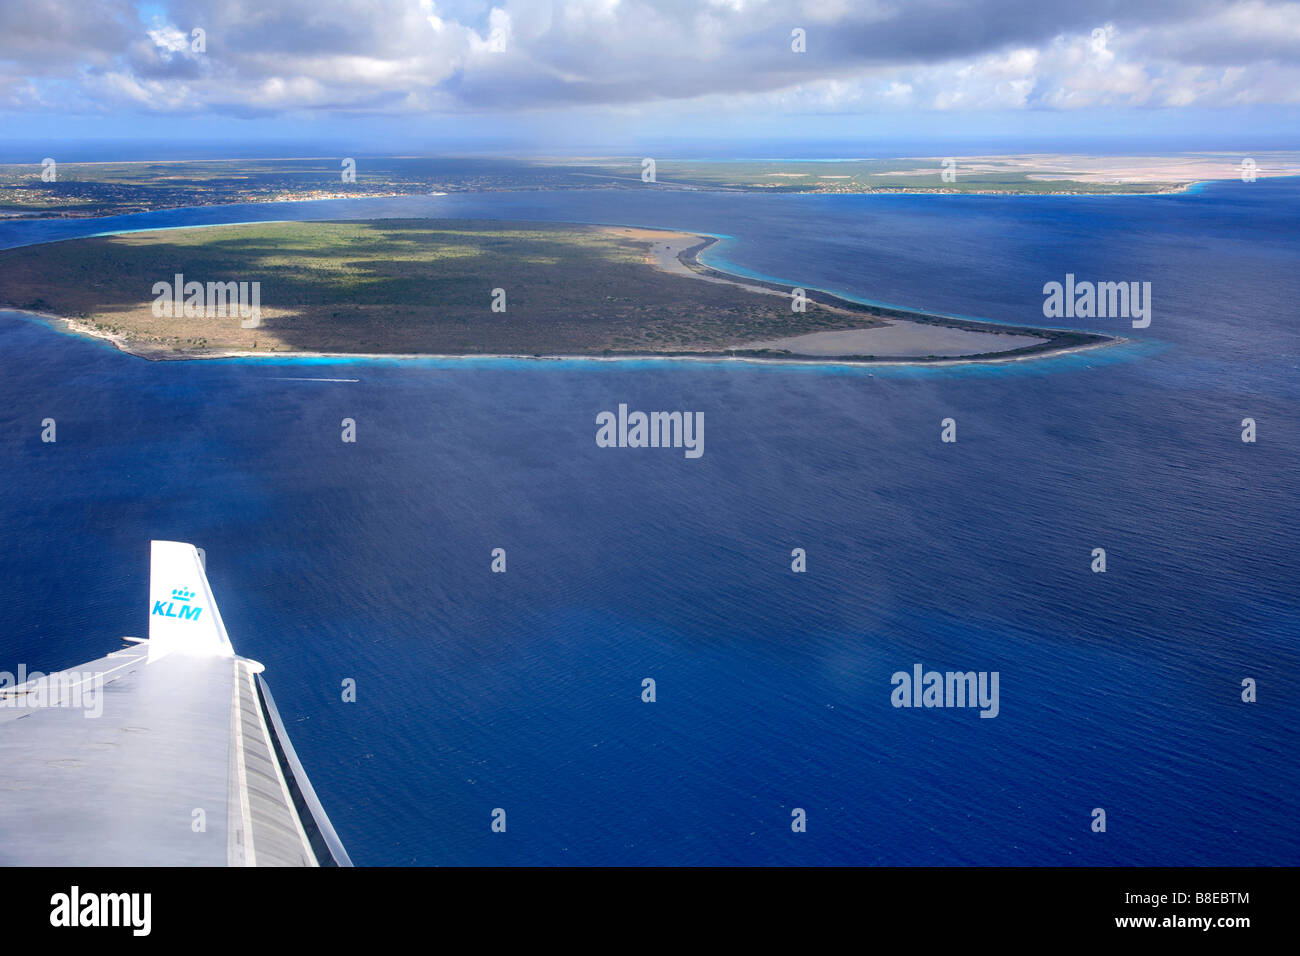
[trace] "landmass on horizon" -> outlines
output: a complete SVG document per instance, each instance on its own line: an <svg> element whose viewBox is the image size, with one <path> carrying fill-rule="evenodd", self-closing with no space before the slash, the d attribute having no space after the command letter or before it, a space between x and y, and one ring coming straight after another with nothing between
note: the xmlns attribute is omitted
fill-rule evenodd
<svg viewBox="0 0 1300 956"><path fill-rule="evenodd" d="M1062 153L1013 155L836 159L655 159L652 182L644 180L646 157L584 157L534 158L382 156L83 162L33 163L0 165L0 218L96 217L172 208L218 204L529 190L656 189L789 193L864 194L899 193L1046 195L1151 194L1183 191L1197 181L1241 178L1244 162L1257 177L1300 175L1300 152L1270 151L1247 156L1217 152L1194 152L1149 156L1111 156Z"/></svg>
<svg viewBox="0 0 1300 956"><path fill-rule="evenodd" d="M808 288L803 310L796 310L793 288L768 281L735 276L699 263L698 254L717 240L689 233L624 227L475 220L387 219L343 222L282 222L144 231L20 247L0 253L0 303L62 321L70 331L102 337L123 350L149 359L192 359L274 354L312 355L735 358L778 361L931 362L1014 360L1123 341L1103 334L983 322L871 305ZM159 286L223 283L259 283L256 327L245 327L235 308L190 315L156 307Z"/></svg>

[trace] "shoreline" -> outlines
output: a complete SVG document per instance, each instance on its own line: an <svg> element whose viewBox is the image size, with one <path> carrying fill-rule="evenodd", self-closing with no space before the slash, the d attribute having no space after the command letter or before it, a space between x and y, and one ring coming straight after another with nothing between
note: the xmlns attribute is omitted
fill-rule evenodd
<svg viewBox="0 0 1300 956"><path fill-rule="evenodd" d="M446 353L352 353L297 351L271 352L231 350L217 350L203 355L172 350L168 353L144 354L125 347L120 336L91 328L75 319L23 309L4 307L0 310L29 317L60 333L96 340L132 357L153 362L214 361L236 359L259 359L271 364L306 359L335 361L342 363L357 361L414 361L425 360L448 361L528 361L603 362L646 361L749 364L779 366L894 367L919 366L955 366L1032 361L1127 344L1130 340L1118 336L1099 342L1025 354L1018 352L995 353L986 357L959 357L928 359L901 358L870 360L833 357L803 356L781 357L728 352L708 353L666 353L660 352L601 354Z"/></svg>
<svg viewBox="0 0 1300 956"><path fill-rule="evenodd" d="M1227 178L1221 180L1191 180L1168 184L1138 183L1158 187L1149 190L1111 191L1046 190L1037 192L1011 189L980 189L962 190L922 187L875 188L853 191L823 190L787 190L779 187L753 186L743 188L720 186L705 187L664 182L657 185L668 190L738 194L807 196L973 196L1085 198L1092 197L1148 197L1184 194L1205 183L1232 180ZM148 206L105 212L60 211L56 208L0 212L0 221L94 220L195 208L222 206L393 198L444 197L450 195L479 195L539 191L534 189L519 189L392 192L383 192L321 196L278 196L271 198L248 198L219 202L174 206L168 205ZM624 190L629 186L609 185L572 190L579 191Z"/></svg>
<svg viewBox="0 0 1300 956"><path fill-rule="evenodd" d="M948 356L922 355L904 356L784 354L776 350L735 348L718 354L730 356L740 355L761 360L817 361L823 359L844 364L892 364L923 365L1012 360L1061 354L1127 342L1123 337L1100 333L1036 326L1004 324L985 320L967 319L890 306L862 303L822 289L804 287L806 299L832 311L880 320L887 324L906 324L937 327L984 334L1029 337L1038 340L1033 344L997 351ZM699 256L720 241L717 236L681 233L695 236L699 241L679 251L675 258L681 267L700 278L790 298L790 286L770 280L733 274L701 262ZM814 333L829 336L834 332ZM655 264L653 254L647 259Z"/></svg>
<svg viewBox="0 0 1300 956"><path fill-rule="evenodd" d="M954 332L1033 339L1032 343L993 351L947 354L803 353L774 347L786 339L763 343L763 348L736 347L707 351L630 351L515 353L459 352L386 353L301 350L268 351L221 348L207 350L181 349L135 342L125 335L97 328L78 318L10 306L13 311L33 317L65 333L102 341L121 352L150 361L201 361L258 358L361 360L465 359L599 361L735 361L759 364L865 366L941 366L1002 363L1052 357L1128 342L1125 338L1101 333L997 323L858 302L824 290L806 288L806 299L822 308L858 321L874 320L865 332L891 330L905 337L910 329L939 328ZM735 286L743 290L791 298L790 286L773 281L729 273L700 262L698 256L721 240L716 235L611 225L603 227L647 242L645 264L660 271ZM839 334L836 329L789 338L804 338ZM666 251L655 257L661 243ZM668 236L679 242L663 243Z"/></svg>

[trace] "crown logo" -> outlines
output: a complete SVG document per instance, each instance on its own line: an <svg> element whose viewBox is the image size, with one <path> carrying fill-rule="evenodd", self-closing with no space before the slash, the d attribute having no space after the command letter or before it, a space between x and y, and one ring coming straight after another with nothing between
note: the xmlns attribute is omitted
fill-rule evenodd
<svg viewBox="0 0 1300 956"><path fill-rule="evenodd" d="M183 602L189 602L195 595L195 593L185 588L173 589L171 597L175 600Z"/></svg>

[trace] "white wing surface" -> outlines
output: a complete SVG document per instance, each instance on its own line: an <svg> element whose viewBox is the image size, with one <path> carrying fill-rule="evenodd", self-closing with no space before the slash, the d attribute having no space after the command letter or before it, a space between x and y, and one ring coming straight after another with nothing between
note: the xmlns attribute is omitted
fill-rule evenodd
<svg viewBox="0 0 1300 956"><path fill-rule="evenodd" d="M77 667L44 676L10 663L9 680L0 683L0 865L142 866L151 865L351 865L294 752L256 662L237 656L233 650L196 549L188 543L157 541L152 542L148 639Z"/></svg>

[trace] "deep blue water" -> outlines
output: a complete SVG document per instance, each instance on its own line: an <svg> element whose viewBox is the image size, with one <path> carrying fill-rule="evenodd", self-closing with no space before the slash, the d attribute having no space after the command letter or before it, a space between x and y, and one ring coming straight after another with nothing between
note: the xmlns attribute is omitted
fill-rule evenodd
<svg viewBox="0 0 1300 956"><path fill-rule="evenodd" d="M817 197L613 192L474 196L171 211L102 222L0 222L0 247L124 228L262 219L434 215L580 220L690 228L734 237L714 250L713 263L882 302L1010 322L1041 322L1042 283L1064 276L1152 281L1156 308L1146 331L1109 319L1075 323L1131 338L1129 346L1004 367L853 369L690 364L492 361L152 363L0 313L1 666L68 667L145 631L148 540L173 537L206 548L210 578L237 650L261 661L312 783L357 864L885 863L890 864L1299 864L1300 562L1298 555L1300 180L1210 185L1195 194L1164 197ZM594 415L617 406L705 411L705 455L596 448ZM999 671L1001 712L892 708L890 676L919 662L930 669ZM358 420L358 444L338 440L342 417ZM1089 572L1091 548L1107 548L1108 573ZM507 548L508 573L489 573L492 548ZM58 420L58 444L39 442L42 418ZM958 443L941 444L939 421L957 419ZM791 548L807 549L809 572L790 572ZM1258 680L1258 703L1240 702L1242 677ZM1242 418L1258 420L1259 443L1240 441ZM508 833L489 832L494 807L507 809ZM791 833L791 808L807 810L808 832ZM1092 808L1107 809L1107 833L1090 832ZM658 702L641 702L641 678L657 680ZM358 681L358 703L340 702L345 677ZM357 384L283 380L302 376L357 378Z"/></svg>

